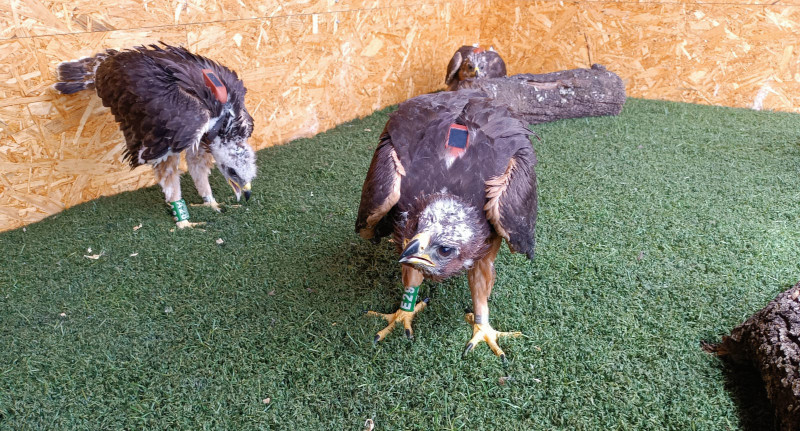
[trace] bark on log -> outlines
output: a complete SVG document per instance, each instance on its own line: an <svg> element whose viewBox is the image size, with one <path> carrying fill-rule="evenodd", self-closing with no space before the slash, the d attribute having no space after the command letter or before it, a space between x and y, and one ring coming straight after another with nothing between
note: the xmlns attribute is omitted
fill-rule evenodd
<svg viewBox="0 0 800 431"><path fill-rule="evenodd" d="M766 388L767 395L773 406L782 431L800 431L800 282L792 288L780 294L765 307L733 330L729 336L724 336L721 343L716 345L704 344L704 349L721 357L741 363L752 363L759 371Z"/></svg>
<svg viewBox="0 0 800 431"><path fill-rule="evenodd" d="M466 80L460 82L458 89L474 88L482 90L497 100L507 105L520 114L531 124L536 124L569 118L596 116L619 115L626 99L625 86L619 76L606 70L602 65L595 64L589 69L576 69L543 74L521 74L508 77Z"/></svg>

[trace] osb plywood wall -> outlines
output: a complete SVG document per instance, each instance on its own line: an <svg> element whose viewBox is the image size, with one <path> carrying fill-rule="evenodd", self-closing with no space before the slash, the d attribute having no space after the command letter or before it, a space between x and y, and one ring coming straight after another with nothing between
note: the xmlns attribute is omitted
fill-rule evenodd
<svg viewBox="0 0 800 431"><path fill-rule="evenodd" d="M624 2L592 1L566 2L547 1L493 0L489 9L501 7L504 13L493 13L483 24L481 34L483 43L492 43L499 48L509 66L509 73L560 70L600 63L622 76L629 96L728 106L800 112L800 0L738 0L722 2L688 0Z"/></svg>
<svg viewBox="0 0 800 431"><path fill-rule="evenodd" d="M796 88L800 82L799 47L794 47L800 24L800 0L794 6L783 1L713 4L698 2L645 2L473 0L0 0L0 231L21 226L86 200L154 184L150 168L129 169L121 160L124 142L112 117L90 92L69 96L56 95L51 89L57 63L90 55L107 48L117 49L159 41L182 45L236 69L248 87L247 105L257 125L251 143L258 149L321 132L340 123L419 94L443 88L444 70L452 52L462 44L492 45L506 58L510 73L546 72L601 63L623 76L630 96L769 109L798 110Z"/></svg>

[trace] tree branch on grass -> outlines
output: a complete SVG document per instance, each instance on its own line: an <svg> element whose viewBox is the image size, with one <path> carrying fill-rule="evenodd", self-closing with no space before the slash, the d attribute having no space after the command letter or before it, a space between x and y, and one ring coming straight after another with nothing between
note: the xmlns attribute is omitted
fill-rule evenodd
<svg viewBox="0 0 800 431"><path fill-rule="evenodd" d="M617 115L621 112L626 97L624 84L620 77L599 64L595 64L589 69L575 69L544 74L522 74L499 78L477 79L462 81L457 89L477 89L482 90L498 101L505 104L521 115L531 124L536 124L570 118Z"/></svg>
<svg viewBox="0 0 800 431"><path fill-rule="evenodd" d="M757 368L766 387L767 395L773 405L782 430L787 431L800 430L800 281L794 287L780 294L763 308L739 326L733 329L730 335L724 336L719 344L703 343L703 350L737 363L751 363Z"/></svg>

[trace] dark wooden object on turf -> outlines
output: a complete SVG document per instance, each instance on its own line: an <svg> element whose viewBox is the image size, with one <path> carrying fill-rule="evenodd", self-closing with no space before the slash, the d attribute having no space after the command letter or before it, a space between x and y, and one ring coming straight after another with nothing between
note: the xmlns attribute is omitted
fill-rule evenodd
<svg viewBox="0 0 800 431"><path fill-rule="evenodd" d="M765 384L768 397L773 404L781 429L785 431L800 431L800 281L794 287L780 294L765 307L733 330L729 336L723 336L721 344L703 344L704 350L735 362L750 362L758 369Z"/></svg>
<svg viewBox="0 0 800 431"><path fill-rule="evenodd" d="M598 116L619 115L626 98L624 83L618 75L608 71L601 65L595 64L589 69L575 69L544 74L522 74L500 78L473 79L460 82L458 89L480 89L487 93L497 101L506 105L519 114L530 124L537 124L561 119Z"/></svg>

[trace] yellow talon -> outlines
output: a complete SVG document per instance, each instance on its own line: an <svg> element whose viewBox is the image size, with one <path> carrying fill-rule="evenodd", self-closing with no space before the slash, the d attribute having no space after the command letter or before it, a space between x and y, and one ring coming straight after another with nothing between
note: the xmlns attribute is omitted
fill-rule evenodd
<svg viewBox="0 0 800 431"><path fill-rule="evenodd" d="M464 318L469 324L473 325L473 336L468 342L462 357L466 356L476 345L483 341L487 343L495 355L500 357L505 362L506 358L504 353L497 343L497 338L506 336L515 337L522 336L521 332L516 331L512 332L502 332L494 330L489 323L481 324L476 324L474 321L474 313L467 313Z"/></svg>
<svg viewBox="0 0 800 431"><path fill-rule="evenodd" d="M187 220L181 220L183 221L176 222L176 226L180 229L189 228L193 228L199 226L205 225L205 222L191 222Z"/></svg>
<svg viewBox="0 0 800 431"><path fill-rule="evenodd" d="M217 212L222 212L222 210L221 206L217 201L213 200L209 201L207 201L201 204L190 204L190 206L194 207L198 207L202 206L209 207Z"/></svg>
<svg viewBox="0 0 800 431"><path fill-rule="evenodd" d="M422 311L426 307L429 300L428 298L415 304L414 311L409 312L399 309L395 312L386 314L373 311L367 311L367 315L382 317L388 322L388 325L377 333L373 341L375 343L383 339L395 328L396 324L402 323L405 329L406 338L413 339L413 330L411 326L411 323L416 314Z"/></svg>

